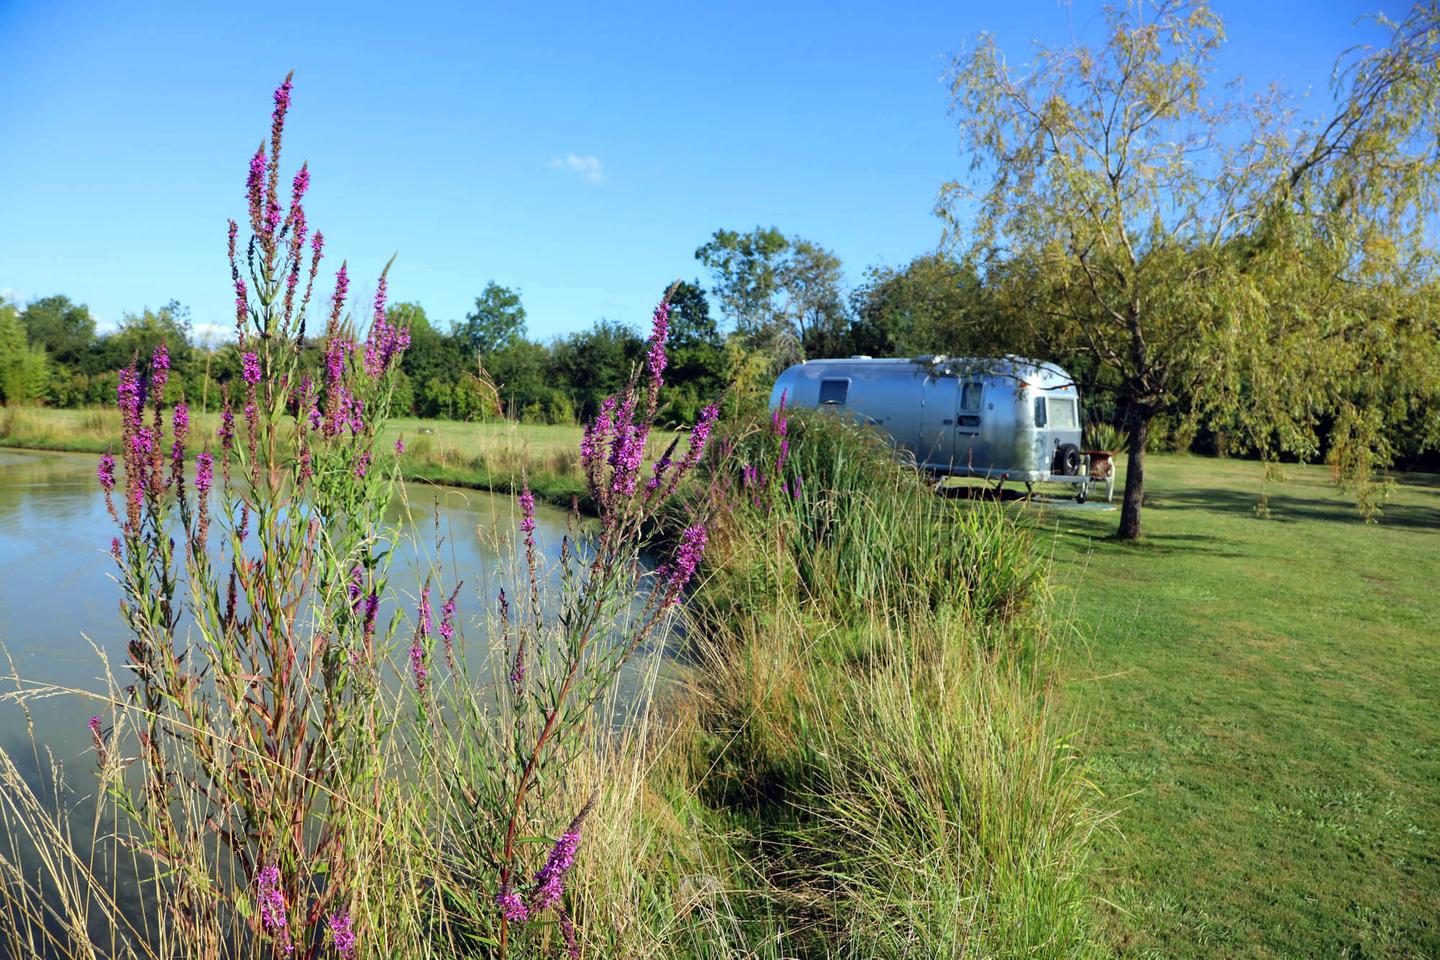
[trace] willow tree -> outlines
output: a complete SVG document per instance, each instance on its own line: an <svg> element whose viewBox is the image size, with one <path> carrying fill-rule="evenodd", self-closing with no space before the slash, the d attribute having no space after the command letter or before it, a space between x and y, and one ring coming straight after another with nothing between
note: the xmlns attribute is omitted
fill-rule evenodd
<svg viewBox="0 0 1440 960"><path fill-rule="evenodd" d="M1147 443L1152 422L1162 414L1232 423L1263 454L1315 455L1321 426L1334 425L1349 451L1342 465L1356 474L1384 461L1384 430L1361 410L1361 380L1380 363L1434 370L1439 347L1432 299L1416 295L1435 274L1423 237L1437 198L1437 8L1432 1L1389 29L1387 46L1344 53L1335 77L1336 112L1328 122L1303 123L1282 91L1244 99L1233 85L1212 96L1213 59L1225 40L1221 21L1203 0L1156 0L1106 9L1104 43L1037 49L1025 70L1013 71L991 37L984 36L954 64L953 107L972 158L971 180L944 185L940 207L949 239L980 272L997 307L1011 316L1004 329L1028 341L1011 346L1072 363L1114 391L1124 417L1129 461L1119 535L1139 538ZM1440 374L1411 385L1434 393Z"/></svg>

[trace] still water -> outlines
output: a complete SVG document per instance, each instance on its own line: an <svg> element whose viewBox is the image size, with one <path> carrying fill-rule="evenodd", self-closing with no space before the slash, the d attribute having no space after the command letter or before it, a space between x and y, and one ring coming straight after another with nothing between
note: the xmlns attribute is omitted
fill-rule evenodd
<svg viewBox="0 0 1440 960"><path fill-rule="evenodd" d="M27 681L97 692L105 690L101 662L94 647L104 651L122 684L126 634L117 609L120 595L107 545L116 532L96 479L94 455L0 450L0 658L0 675L13 673ZM472 650L485 648L482 606L491 604L502 585L514 596L511 581L524 564L515 532L519 514L512 498L455 488L409 484L405 504L395 504L391 512L412 531L391 565L390 585L413 597L433 555L450 584L463 579L457 613ZM31 702L34 738L72 771L93 763L86 720L102 710L82 696L61 696ZM18 759L32 754L31 731L23 713L11 707L0 707L0 746ZM567 531L567 513L541 504L537 508L537 538L551 567ZM650 666L639 657L621 678L622 696L639 685Z"/></svg>
<svg viewBox="0 0 1440 960"><path fill-rule="evenodd" d="M64 810L82 854L95 812L92 771L95 760L87 723L90 715L109 712L83 693L106 690L100 650L123 686L126 634L118 607L120 595L108 546L116 531L95 476L95 456L0 449L0 692L8 693L32 683L78 691L28 700L25 707L0 702L0 745L34 792ZM486 634L487 613L502 585L514 597L516 578L524 578L523 546L516 534L519 517L513 498L459 489L416 484L391 506L391 517L405 532L392 560L389 579L392 589L413 598L432 563L442 572L446 589L462 579L456 623L465 640L472 669L493 649ZM670 672L663 639L659 638L627 663L607 704L612 725L634 718ZM537 538L552 578L570 519L564 511L542 505L537 507ZM121 865L110 875L97 862L94 869L111 877L122 912L140 927L147 909L139 876ZM0 853L17 857L28 873L38 873L34 848L23 835L4 837L7 821L0 817ZM65 771L66 795L58 798L49 787L55 764ZM98 936L104 917L96 917L90 933ZM396 678L403 675L404 663L397 663ZM444 597L432 598L437 613ZM395 656L403 662L405 643Z"/></svg>

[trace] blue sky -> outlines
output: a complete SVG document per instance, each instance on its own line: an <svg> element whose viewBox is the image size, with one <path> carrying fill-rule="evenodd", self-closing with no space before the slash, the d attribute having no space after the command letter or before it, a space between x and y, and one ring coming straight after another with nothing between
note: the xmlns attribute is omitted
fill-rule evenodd
<svg viewBox="0 0 1440 960"><path fill-rule="evenodd" d="M176 298L190 307L197 327L230 325L231 297L224 251L225 219L242 215L246 161L267 129L271 90L292 66L297 86L284 149L290 165L311 161L310 222L325 231L331 272L347 256L354 274L369 279L398 250L391 286L394 299L418 300L441 323L462 316L489 278L521 290L534 336L544 338L584 327L600 317L642 324L667 281L701 275L692 253L716 229L772 225L819 242L840 255L852 284L874 263L899 264L936 245L941 228L932 211L939 185L966 172L943 81L949 59L981 30L993 32L1013 63L1023 61L1034 39L1054 44L1097 27L1099 5L1059 2L618 4L117 2L0 0L0 290L23 300L65 292L111 326L123 313ZM1333 60L1344 47L1377 36L1358 19L1377 9L1404 12L1395 0L1215 0L1231 40L1220 62L1221 77L1243 74L1251 87L1277 80L1325 109Z"/></svg>

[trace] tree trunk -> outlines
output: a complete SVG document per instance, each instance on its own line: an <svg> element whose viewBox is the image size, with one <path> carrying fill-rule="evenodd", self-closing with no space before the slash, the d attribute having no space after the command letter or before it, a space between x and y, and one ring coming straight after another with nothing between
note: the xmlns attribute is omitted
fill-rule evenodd
<svg viewBox="0 0 1440 960"><path fill-rule="evenodd" d="M1143 499L1144 473L1144 459L1149 426L1154 413L1132 407L1129 413L1128 458L1121 516L1117 537L1123 540L1138 540L1141 536L1140 516Z"/></svg>

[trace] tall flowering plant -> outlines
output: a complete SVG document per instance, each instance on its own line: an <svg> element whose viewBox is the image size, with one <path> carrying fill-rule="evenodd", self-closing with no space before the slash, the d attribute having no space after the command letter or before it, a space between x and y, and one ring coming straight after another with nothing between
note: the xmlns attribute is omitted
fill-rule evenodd
<svg viewBox="0 0 1440 960"><path fill-rule="evenodd" d="M347 315L349 275L341 263L325 311L323 364L309 370L301 355L324 251L324 236L309 225L303 205L311 174L303 164L282 188L281 147L293 89L289 76L274 92L269 136L251 157L246 183L248 240L235 220L228 222L227 243L241 376L227 387L215 436L195 437L184 401L167 410L160 398L170 369L165 347L120 373L117 399L124 424L118 453L102 456L97 474L119 533L111 544L130 638L126 650L138 742L128 770L112 744L103 751L108 785L162 876L158 895L195 954L219 955L228 943L262 944L282 955L314 956L329 948L349 957L364 934L359 877L380 846L386 792L377 665L396 620L381 624L393 532L382 516L392 494L395 459L376 455L376 436L388 413L394 371L408 343L408 331L390 322L386 308L386 266L372 303ZM347 316L363 315L364 339Z"/></svg>
<svg viewBox="0 0 1440 960"><path fill-rule="evenodd" d="M555 572L545 568L537 543L535 498L526 485L518 496L519 531L525 561L516 596L501 592L495 602L498 639L490 662L499 666L493 687L458 682L437 691L443 710L426 699L434 689L422 684L424 658L415 672L415 689L431 740L428 752L453 839L446 896L451 916L462 917L469 936L492 946L502 958L557 937L571 957L580 955L583 924L566 880L580 856L597 798L580 793L570 774L580 753L594 745L596 710L635 651L663 636L702 557L707 538L702 497L684 523L670 523L678 489L704 455L718 415L717 405L707 406L686 439L677 436L660 454L646 461L667 361L669 303L664 300L655 308L646 362L621 392L605 400L583 434L579 458L599 520L589 536L566 535ZM668 553L668 561L651 570L641 559L649 549ZM673 530L667 546L655 542L661 527ZM433 723L441 715L463 717L464 723Z"/></svg>

